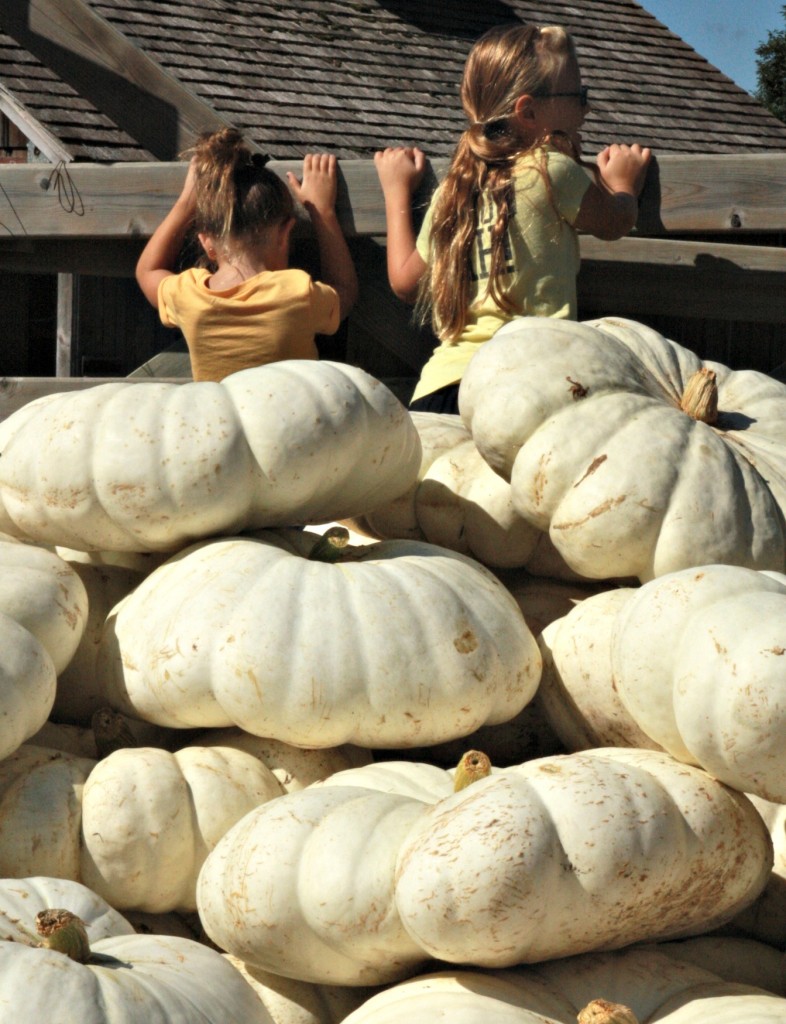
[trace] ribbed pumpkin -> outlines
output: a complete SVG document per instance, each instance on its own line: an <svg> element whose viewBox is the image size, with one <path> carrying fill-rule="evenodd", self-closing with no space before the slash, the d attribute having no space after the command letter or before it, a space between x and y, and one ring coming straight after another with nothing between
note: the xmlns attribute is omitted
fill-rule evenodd
<svg viewBox="0 0 786 1024"><path fill-rule="evenodd" d="M772 865L772 849L767 830L748 799L661 752L609 749L540 759L495 772L452 794L453 778L428 765L389 764L351 770L258 808L233 827L206 858L197 885L197 906L207 934L225 950L265 970L310 981L346 984L378 984L406 976L426 958L491 967L538 961L659 938L702 932L730 918L763 889Z"/></svg>
<svg viewBox="0 0 786 1024"><path fill-rule="evenodd" d="M241 371L218 383L119 382L49 396L27 404L0 424L0 530L46 543L87 550L173 551L200 537L258 527L317 523L363 512L400 494L416 475L420 459L419 439L407 413L389 389L357 367L325 361L291 360Z"/></svg>
<svg viewBox="0 0 786 1024"><path fill-rule="evenodd" d="M429 1024L442 1019L471 1024L577 1024L673 1024L781 1024L786 1017L786 999L753 986L726 981L712 971L671 959L666 946L607 954L589 954L532 967L482 973L465 970L442 971L403 982L375 995L345 1019L345 1024Z"/></svg>
<svg viewBox="0 0 786 1024"><path fill-rule="evenodd" d="M786 386L765 374L702 362L695 354L637 322L611 318L585 323L537 317L513 320L478 350L462 381L459 397L460 412L484 458L511 483L513 506L525 519L549 533L555 546L571 568L589 578L636 577L643 581L685 568L716 563L782 571L786 563Z"/></svg>
<svg viewBox="0 0 786 1024"><path fill-rule="evenodd" d="M8 876L51 875L85 883L118 909L137 909L155 913L193 910L196 877L206 855L228 828L264 801L280 797L284 790L273 774L253 755L228 748L186 748L173 754L157 748L127 748L116 751L99 762L25 744L0 763L0 873Z"/></svg>
<svg viewBox="0 0 786 1024"><path fill-rule="evenodd" d="M180 553L146 578L109 618L98 661L109 704L137 717L176 728L240 726L244 731L306 747L333 747L348 743L369 747L426 745L468 734L482 724L509 720L532 698L540 677L540 653L513 597L487 569L463 556L432 545L402 541L383 542L358 549L347 548L341 561L323 562L310 558L325 539L305 531L290 530L205 542Z"/></svg>
<svg viewBox="0 0 786 1024"><path fill-rule="evenodd" d="M39 877L0 880L0 971L0 988L3 1019L14 1024L39 1024L43 1021L64 1021L90 1024L274 1024L273 1019L239 972L218 952L190 939L135 934L131 925L102 900L78 883Z"/></svg>

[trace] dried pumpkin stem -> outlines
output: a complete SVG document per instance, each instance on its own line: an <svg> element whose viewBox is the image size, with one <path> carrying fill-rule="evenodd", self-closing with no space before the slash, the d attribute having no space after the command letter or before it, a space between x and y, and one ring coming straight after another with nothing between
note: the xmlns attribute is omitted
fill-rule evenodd
<svg viewBox="0 0 786 1024"><path fill-rule="evenodd" d="M86 963L90 958L91 952L85 924L79 917L65 909L46 909L36 914L36 929L41 938L38 946L59 952L80 963Z"/></svg>
<svg viewBox="0 0 786 1024"><path fill-rule="evenodd" d="M602 999L596 999L589 1003L578 1015L577 1020L578 1024L639 1024L635 1015L627 1006Z"/></svg>
<svg viewBox="0 0 786 1024"><path fill-rule="evenodd" d="M681 402L681 409L693 419L713 425L718 421L718 390L715 371L703 367L694 373L687 383Z"/></svg>
<svg viewBox="0 0 786 1024"><path fill-rule="evenodd" d="M328 529L315 544L309 555L309 560L328 562L334 562L339 560L348 543L349 537L349 531L344 527L336 526Z"/></svg>
<svg viewBox="0 0 786 1024"><path fill-rule="evenodd" d="M491 762L487 755L479 751L471 750L463 755L456 768L454 779L454 791L458 792L474 782L486 777L491 774Z"/></svg>

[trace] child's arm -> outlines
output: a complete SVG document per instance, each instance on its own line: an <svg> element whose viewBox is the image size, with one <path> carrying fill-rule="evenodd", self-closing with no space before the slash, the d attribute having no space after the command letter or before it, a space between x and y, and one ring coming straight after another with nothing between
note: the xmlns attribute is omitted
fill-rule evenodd
<svg viewBox="0 0 786 1024"><path fill-rule="evenodd" d="M600 182L591 184L583 199L575 227L604 240L613 240L623 237L635 226L638 214L638 197L642 189L651 155L651 150L638 144L630 145L615 144L603 150L597 157L597 166Z"/></svg>
<svg viewBox="0 0 786 1024"><path fill-rule="evenodd" d="M355 267L335 211L337 188L337 169L335 156L327 154L307 154L304 159L302 182L290 172L288 176L290 186L295 196L307 210L316 234L320 254L321 270L321 279L335 289L339 297L341 321L345 318L357 300L358 285Z"/></svg>
<svg viewBox="0 0 786 1024"><path fill-rule="evenodd" d="M158 308L158 286L162 279L173 274L179 253L188 230L194 219L196 204L196 195L194 185L194 165L189 165L187 176L180 195L170 211L151 236L141 254L136 265L136 279L144 295L154 307Z"/></svg>
<svg viewBox="0 0 786 1024"><path fill-rule="evenodd" d="M412 197L422 179L425 169L425 155L419 148L394 147L376 153L374 159L385 201L387 232L387 266L389 281L393 292L404 301L413 302L417 294L418 285L428 266L417 251L412 209Z"/></svg>

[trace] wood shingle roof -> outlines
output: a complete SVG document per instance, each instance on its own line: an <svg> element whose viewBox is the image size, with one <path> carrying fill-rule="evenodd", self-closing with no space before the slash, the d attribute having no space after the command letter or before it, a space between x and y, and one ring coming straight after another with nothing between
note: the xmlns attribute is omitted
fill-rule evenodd
<svg viewBox="0 0 786 1024"><path fill-rule="evenodd" d="M786 127L633 0L449 0L427 3L417 0L88 0L89 7L172 76L276 159L298 158L308 151L327 149L342 157L366 157L385 145L419 144L433 157L449 156L464 123L457 93L464 61L473 40L491 25L513 20L563 24L576 38L585 82L590 85L592 107L583 130L585 151L590 154L613 141L642 141L661 153L726 153L786 149ZM83 98L72 90L69 101L46 105L39 85L37 112L44 124L68 141L78 159L150 159L126 137L124 156L113 156L109 135L123 130L101 111L85 109ZM0 64L0 83L21 93L35 93L33 66ZM64 84L55 78L51 95L62 95ZM107 135L102 156L100 146L99 126ZM103 115L109 124L92 123Z"/></svg>
<svg viewBox="0 0 786 1024"><path fill-rule="evenodd" d="M153 159L148 151L111 119L37 58L8 35L0 30L0 86L23 112L26 118L41 125L72 159L94 162L147 161Z"/></svg>

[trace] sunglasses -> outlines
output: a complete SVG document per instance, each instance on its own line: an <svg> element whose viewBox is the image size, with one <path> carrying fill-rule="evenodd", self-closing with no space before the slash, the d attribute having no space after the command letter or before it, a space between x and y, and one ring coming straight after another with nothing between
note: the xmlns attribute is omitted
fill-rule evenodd
<svg viewBox="0 0 786 1024"><path fill-rule="evenodd" d="M581 106L585 108L588 104L589 85L582 85L578 91L568 92L557 92L538 94L536 98L548 98L567 97L578 98Z"/></svg>

